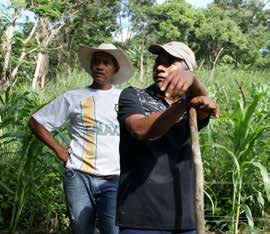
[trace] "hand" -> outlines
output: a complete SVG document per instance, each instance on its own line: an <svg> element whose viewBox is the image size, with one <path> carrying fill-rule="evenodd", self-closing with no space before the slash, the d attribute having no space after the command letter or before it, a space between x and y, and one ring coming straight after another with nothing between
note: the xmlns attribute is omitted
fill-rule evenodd
<svg viewBox="0 0 270 234"><path fill-rule="evenodd" d="M161 91L165 91L165 95L167 98L174 97L179 97L186 93L188 89L192 86L194 80L194 76L193 73L187 70L183 70L181 67L181 69L177 69L169 73L165 80L164 81L161 88Z"/></svg>
<svg viewBox="0 0 270 234"><path fill-rule="evenodd" d="M64 162L65 165L70 156L67 148L66 148L62 146L56 151L57 156Z"/></svg>
<svg viewBox="0 0 270 234"><path fill-rule="evenodd" d="M203 119L206 118L210 116L217 118L219 117L220 113L220 109L218 105L207 96L197 96L197 97L192 98L189 104L190 106L195 108L197 110L198 116L199 119Z"/></svg>

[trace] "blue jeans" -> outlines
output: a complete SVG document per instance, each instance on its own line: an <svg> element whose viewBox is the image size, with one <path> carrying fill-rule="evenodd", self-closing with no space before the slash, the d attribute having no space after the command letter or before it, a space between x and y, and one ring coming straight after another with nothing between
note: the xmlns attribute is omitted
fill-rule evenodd
<svg viewBox="0 0 270 234"><path fill-rule="evenodd" d="M97 215L98 219L100 234L118 234L119 230L115 223L116 203L118 183L118 178L110 179L105 179L92 176L76 170L66 168L63 180L64 189L65 193L68 212L69 212L72 229L73 234L95 234L96 218Z"/></svg>
<svg viewBox="0 0 270 234"><path fill-rule="evenodd" d="M196 234L196 230L188 231L168 231L152 230L148 230L132 229L124 228L120 228L120 230L119 234Z"/></svg>

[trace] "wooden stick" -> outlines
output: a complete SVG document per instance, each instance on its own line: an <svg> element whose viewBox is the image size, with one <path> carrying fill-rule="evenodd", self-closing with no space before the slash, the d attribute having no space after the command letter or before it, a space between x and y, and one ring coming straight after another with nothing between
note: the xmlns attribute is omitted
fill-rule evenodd
<svg viewBox="0 0 270 234"><path fill-rule="evenodd" d="M195 109L191 107L190 112L190 117L189 121L191 134L192 146L192 150L194 161L195 166L196 184L196 195L195 199L196 203L196 218L197 234L205 234L205 230L204 209L204 190L203 186L204 181L203 176L203 167L200 149L197 122L197 114Z"/></svg>

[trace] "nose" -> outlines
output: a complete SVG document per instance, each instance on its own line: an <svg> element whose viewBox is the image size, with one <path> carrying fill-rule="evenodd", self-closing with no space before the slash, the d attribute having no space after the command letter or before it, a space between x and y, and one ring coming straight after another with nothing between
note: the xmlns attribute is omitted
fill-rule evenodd
<svg viewBox="0 0 270 234"><path fill-rule="evenodd" d="M102 62L100 62L96 64L96 69L101 70L105 69L104 68L104 63Z"/></svg>
<svg viewBox="0 0 270 234"><path fill-rule="evenodd" d="M97 71L102 70L104 69L104 65L105 66L103 61L95 59L93 59L91 63L91 65L92 69Z"/></svg>
<svg viewBox="0 0 270 234"><path fill-rule="evenodd" d="M156 67L157 71L165 71L165 66L161 64L158 64Z"/></svg>

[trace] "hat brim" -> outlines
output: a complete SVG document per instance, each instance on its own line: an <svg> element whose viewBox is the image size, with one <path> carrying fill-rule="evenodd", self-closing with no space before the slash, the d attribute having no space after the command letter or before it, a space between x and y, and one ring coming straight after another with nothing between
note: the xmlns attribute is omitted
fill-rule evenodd
<svg viewBox="0 0 270 234"><path fill-rule="evenodd" d="M193 72L196 67L196 63L195 56L192 50L186 45L182 43L182 51L180 54L178 50L178 52L170 46L166 46L166 43L165 45L155 44L151 45L148 49L152 54L160 55L165 52L176 58L179 58L184 60L189 70ZM190 57L191 55L189 54L192 54L192 57Z"/></svg>
<svg viewBox="0 0 270 234"><path fill-rule="evenodd" d="M165 52L169 54L174 57L182 59L184 59L184 57L178 56L180 55L174 52L176 51L170 50L172 49L166 47L159 44L154 44L152 45L147 49L153 54L159 55Z"/></svg>
<svg viewBox="0 0 270 234"><path fill-rule="evenodd" d="M78 50L78 54L81 66L91 75L91 71L90 64L92 57L95 52L102 51L108 53L114 57L118 63L119 67L119 70L112 77L112 84L120 84L126 81L131 77L132 71L132 64L131 62L125 53L118 49L101 49L93 47L83 46Z"/></svg>

